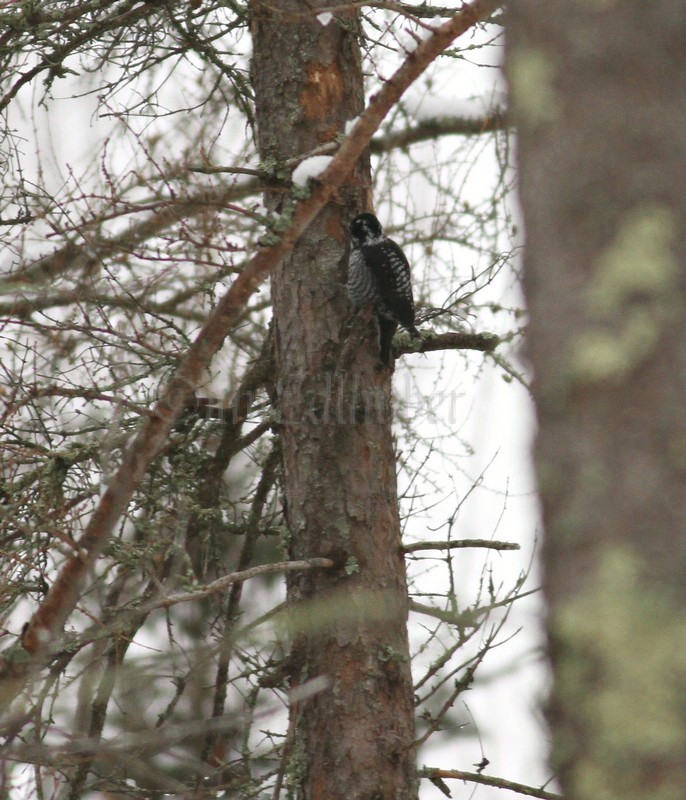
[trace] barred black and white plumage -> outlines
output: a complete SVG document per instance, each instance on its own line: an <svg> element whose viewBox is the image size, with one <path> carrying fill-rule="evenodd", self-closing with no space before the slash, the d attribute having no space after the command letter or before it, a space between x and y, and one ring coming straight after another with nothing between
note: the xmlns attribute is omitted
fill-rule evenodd
<svg viewBox="0 0 686 800"><path fill-rule="evenodd" d="M392 338L399 324L415 337L420 335L415 326L415 316L409 263L402 250L395 242L385 236L378 220L373 214L364 213L355 217L350 226L352 245L350 256L347 289L352 302L357 308L373 301L380 328L380 357L383 364L390 365Z"/></svg>

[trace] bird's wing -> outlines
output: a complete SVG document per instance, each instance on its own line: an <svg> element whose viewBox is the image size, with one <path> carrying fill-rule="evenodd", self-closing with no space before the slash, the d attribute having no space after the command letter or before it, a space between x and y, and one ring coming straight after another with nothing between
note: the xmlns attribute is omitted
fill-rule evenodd
<svg viewBox="0 0 686 800"><path fill-rule="evenodd" d="M405 326L414 327L414 306L412 293L410 267L407 259L401 248L393 240L388 239L371 247L367 259L367 263L376 284L379 297L385 306L392 312L399 322Z"/></svg>

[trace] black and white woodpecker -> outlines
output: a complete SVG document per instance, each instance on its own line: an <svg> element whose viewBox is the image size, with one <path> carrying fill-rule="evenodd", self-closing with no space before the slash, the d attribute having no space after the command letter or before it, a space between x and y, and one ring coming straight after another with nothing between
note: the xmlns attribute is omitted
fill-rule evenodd
<svg viewBox="0 0 686 800"><path fill-rule="evenodd" d="M363 213L353 219L350 226L352 245L349 257L347 291L354 306L358 308L373 301L380 332L380 360L390 367L392 354L392 339L399 324L414 337L420 336L415 326L415 315L409 262L399 245L384 235L381 225L372 213Z"/></svg>

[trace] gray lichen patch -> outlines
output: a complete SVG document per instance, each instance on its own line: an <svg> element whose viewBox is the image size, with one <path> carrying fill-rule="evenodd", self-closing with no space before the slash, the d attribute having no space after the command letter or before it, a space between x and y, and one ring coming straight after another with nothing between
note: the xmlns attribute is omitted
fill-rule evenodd
<svg viewBox="0 0 686 800"><path fill-rule="evenodd" d="M508 73L513 104L516 114L523 124L535 129L539 124L554 122L559 117L559 103L554 86L556 66L552 55L540 49L529 47L518 47L511 55Z"/></svg>
<svg viewBox="0 0 686 800"><path fill-rule="evenodd" d="M677 227L674 213L667 207L651 204L633 209L625 215L611 243L597 258L595 271L586 291L586 316L589 324L576 336L571 349L571 373L580 382L592 382L607 379L622 379L653 353L667 324L679 314L683 302L678 290L679 271L674 249Z"/></svg>
<svg viewBox="0 0 686 800"><path fill-rule="evenodd" d="M663 782L658 775L674 776L677 772L655 767L678 763L686 746L686 699L683 687L686 674L686 623L680 608L642 576L639 557L623 544L607 548L599 559L597 569L580 593L558 611L553 622L555 635L566 655L558 675L557 693L563 705L573 710L582 730L583 747L573 760L574 796L606 800L638 800L648 796L656 800L676 800L683 796L683 787L675 785L666 776ZM558 756L566 761L564 739L560 739ZM569 739L566 746L576 749L579 743Z"/></svg>

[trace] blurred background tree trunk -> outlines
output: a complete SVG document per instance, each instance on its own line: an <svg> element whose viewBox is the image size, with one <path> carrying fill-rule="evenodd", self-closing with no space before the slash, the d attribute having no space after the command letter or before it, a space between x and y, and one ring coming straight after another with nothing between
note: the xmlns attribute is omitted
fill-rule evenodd
<svg viewBox="0 0 686 800"><path fill-rule="evenodd" d="M406 624L408 603L404 559L400 549L400 529L391 420L390 370L380 370L373 326L343 345L351 311L345 294L347 229L351 217L370 207L369 157L362 159L334 201L316 218L289 257L275 270L272 280L277 413L283 453L283 482L291 558L327 556L339 565L332 571L305 574L289 581L288 593L298 628L288 667L293 688L322 677L324 689L292 706L289 774L304 798L415 798L413 698ZM259 151L262 162L277 166L335 140L365 107L357 12L344 12L325 24L315 16L316 5L293 1L278 6L254 2L250 10L254 46L252 68L256 107ZM270 192L265 199L270 211L288 215L280 192Z"/></svg>
<svg viewBox="0 0 686 800"><path fill-rule="evenodd" d="M554 10L542 0L513 3L510 14L509 75L519 132L522 202L526 229L525 288L531 320L529 342L539 423L536 458L545 522L544 568L554 688L548 712L553 734L553 755L567 799L681 798L686 784L686 662L684 658L686 597L686 346L686 196L683 178L686 161L686 8L680 0L557 3Z"/></svg>

